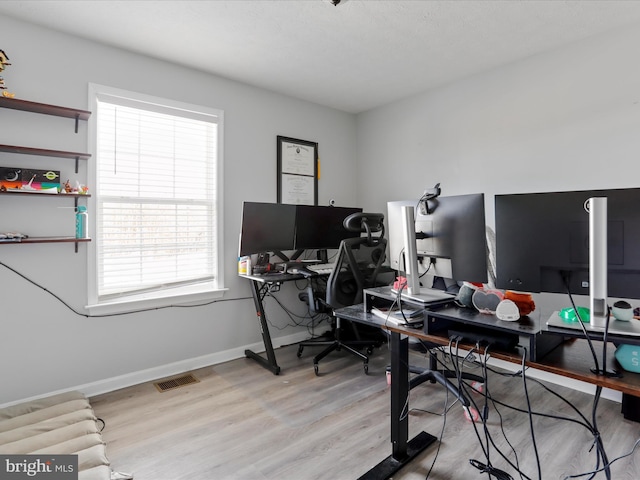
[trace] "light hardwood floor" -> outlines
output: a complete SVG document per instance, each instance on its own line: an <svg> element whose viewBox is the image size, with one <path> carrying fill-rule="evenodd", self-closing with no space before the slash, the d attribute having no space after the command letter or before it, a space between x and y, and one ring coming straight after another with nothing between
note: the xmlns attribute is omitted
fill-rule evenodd
<svg viewBox="0 0 640 480"><path fill-rule="evenodd" d="M107 422L103 434L114 470L133 472L135 480L258 480L355 479L390 454L389 390L384 376L389 356L385 346L375 351L370 361L369 375L365 375L360 361L343 352L333 353L320 364L320 376L314 375L312 359L318 348L306 348L301 358L296 357L297 346L288 346L275 351L283 372L277 377L248 359L240 359L192 372L201 382L161 393L150 382L91 398L96 414ZM515 458L500 429L501 418L508 441L515 449L520 467L527 477L521 477L492 449L490 455L493 465L510 473L514 478L557 479L591 470L595 465L595 454L589 451L593 440L586 429L574 423L539 417L534 418L536 443L542 471L539 478L527 415L501 406L490 405L487 425L495 442L513 463ZM489 478L470 465L471 458L486 462L472 423L465 419L460 405L454 405L446 416L426 412L441 412L447 397L442 386L427 383L413 390L410 397L410 437L423 430L443 439L430 447L393 478L400 480L424 479L436 459L429 478L433 480ZM601 434L610 460L630 451L640 435L640 424L623 419L618 403L601 399L597 415ZM493 373L489 375L488 390L500 401L525 408L522 381ZM546 413L576 417L568 406L533 382L528 382L532 409ZM640 449L631 456L614 463L611 468L613 480L640 479ZM560 387L552 386L589 418L593 396ZM426 360L418 354L412 354L412 363L426 365ZM477 424L482 441L486 441L481 425ZM482 397L474 393L475 401L482 402ZM601 472L595 478L606 478Z"/></svg>

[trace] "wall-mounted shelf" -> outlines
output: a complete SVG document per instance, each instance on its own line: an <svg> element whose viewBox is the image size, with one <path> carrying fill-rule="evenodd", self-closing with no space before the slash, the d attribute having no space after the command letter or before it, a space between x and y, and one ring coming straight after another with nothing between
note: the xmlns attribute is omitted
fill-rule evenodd
<svg viewBox="0 0 640 480"><path fill-rule="evenodd" d="M90 158L92 154L85 153L65 151L46 149L27 147L22 146L4 145L0 144L0 152L14 153L18 154L29 155L76 159L75 172L78 173L78 163L80 159L86 160Z"/></svg>
<svg viewBox="0 0 640 480"><path fill-rule="evenodd" d="M25 238L18 241L0 241L0 245L14 245L19 244L42 243L77 243L88 242L92 239L80 239L73 237L28 237L30 238Z"/></svg>
<svg viewBox="0 0 640 480"><path fill-rule="evenodd" d="M75 252L78 253L78 243L86 243L92 241L89 238L83 239L72 237L28 237L30 238L25 238L18 241L0 241L0 246L7 245L36 244L34 243L75 243Z"/></svg>
<svg viewBox="0 0 640 480"><path fill-rule="evenodd" d="M0 108L4 108L74 119L75 123L75 133L78 133L78 126L79 120L88 120L91 114L89 111L5 97L0 97ZM0 145L0 152L39 156L75 159L75 172L78 174L79 160L88 160L92 155L84 153L37 148L9 145ZM10 241L0 242L1 245L44 243L74 243L76 253L78 250L78 243L89 242L91 239L80 239L73 237L30 237L16 241ZM91 196L83 194L53 194L25 192L20 191L12 192L3 191L0 195L30 195L51 198L73 198L77 208L79 198Z"/></svg>
<svg viewBox="0 0 640 480"><path fill-rule="evenodd" d="M16 195L38 197L53 198L51 197L60 198L74 198L74 206L77 207L79 198L87 198L92 196L89 194L59 193L60 194L33 193L26 191L4 191L0 190L0 196L5 195Z"/></svg>
<svg viewBox="0 0 640 480"><path fill-rule="evenodd" d="M0 191L0 195L20 195L25 196L25 195L37 197L54 198L83 198L90 197L90 194L83 194L65 193L53 194L37 193L33 193L26 191Z"/></svg>
<svg viewBox="0 0 640 480"><path fill-rule="evenodd" d="M75 131L77 134L79 120L88 120L91 114L89 111L65 107L28 101L14 98L0 97L0 107L42 114L46 114L55 116L75 119Z"/></svg>

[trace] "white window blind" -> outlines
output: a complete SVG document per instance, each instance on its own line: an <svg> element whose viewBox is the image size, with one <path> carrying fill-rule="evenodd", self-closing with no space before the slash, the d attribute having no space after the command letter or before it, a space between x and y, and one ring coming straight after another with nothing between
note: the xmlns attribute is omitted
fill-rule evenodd
<svg viewBox="0 0 640 480"><path fill-rule="evenodd" d="M218 118L214 115L117 97L99 96L97 106L97 141L96 262L98 299L102 300L153 291L159 291L215 280L217 261L216 177L218 152Z"/></svg>

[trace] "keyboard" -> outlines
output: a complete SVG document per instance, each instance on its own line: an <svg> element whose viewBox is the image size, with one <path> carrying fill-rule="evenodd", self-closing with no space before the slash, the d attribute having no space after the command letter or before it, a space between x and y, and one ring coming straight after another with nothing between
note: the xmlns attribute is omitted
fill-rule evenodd
<svg viewBox="0 0 640 480"><path fill-rule="evenodd" d="M307 265L306 268L317 274L331 274L334 268L335 264L333 263L326 263L324 264L315 264Z"/></svg>

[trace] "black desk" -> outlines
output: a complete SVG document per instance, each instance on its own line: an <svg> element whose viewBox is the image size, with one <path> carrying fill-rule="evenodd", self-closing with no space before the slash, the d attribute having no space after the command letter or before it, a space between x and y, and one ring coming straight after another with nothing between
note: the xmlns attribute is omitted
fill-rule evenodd
<svg viewBox="0 0 640 480"><path fill-rule="evenodd" d="M409 389L409 343L407 335L401 335L400 331L389 328L384 319L365 311L364 304L337 309L334 313L338 317L364 324L389 330L390 338L391 364L391 432L392 454L359 478L359 480L380 480L389 478L396 472L411 461L420 453L437 440L435 437L423 431L409 441L409 415L402 414L408 403Z"/></svg>
<svg viewBox="0 0 640 480"><path fill-rule="evenodd" d="M277 376L280 373L281 369L277 362L268 326L267 318L264 309L263 299L273 288L279 288L282 283L303 279L307 277L300 274L282 273L268 273L261 275L240 275L240 277L245 278L251 281L251 289L257 316L261 331L263 342L265 347L266 359L262 356L250 350L245 350L245 356L253 359ZM320 277L323 275L318 274L313 277Z"/></svg>
<svg viewBox="0 0 640 480"><path fill-rule="evenodd" d="M445 346L449 344L449 339L441 334L428 333L422 329L386 324L385 320L367 311L365 304L335 310L338 317L372 326L377 326L388 330L390 337L391 365L391 432L392 454L361 476L359 480L380 480L389 478L438 439L423 431L409 440L408 415L403 414L408 405L409 387L409 336ZM613 378L595 374L590 371L589 350L585 340L574 340L550 351L544 358L540 356L534 361L529 360L525 363L530 367L588 383L601 387L610 388L636 397L640 397L640 374L626 372L622 378ZM452 321L458 311L460 321L469 320L467 310L452 308L427 313L427 317L441 315ZM518 364L522 361L520 354L494 351L490 354L496 358ZM606 363L610 366L615 364L614 354L610 351ZM596 341L596 349L600 347Z"/></svg>
<svg viewBox="0 0 640 480"><path fill-rule="evenodd" d="M448 329L471 331L475 329L495 337L509 338L522 347L526 348L527 360L535 361L544 356L559 345L563 340L562 336L547 332L543 320L538 312L534 312L529 316L522 317L517 321L501 321L495 315L482 314L472 309L458 308L448 300L443 306L442 302L432 302L427 305L421 302L403 298L401 303L420 308L427 308L428 314L424 324L424 332L436 335L447 335ZM374 306L390 304L397 296L389 286L364 289L364 311L369 313Z"/></svg>
<svg viewBox="0 0 640 480"><path fill-rule="evenodd" d="M240 277L251 281L251 289L257 316L261 331L263 342L265 348L266 358L250 350L245 350L245 356L253 359L261 365L276 375L280 374L280 368L277 363L271 338L263 302L266 295L275 289L279 289L280 285L287 282L305 279L312 281L316 279L328 278L330 273L315 273L311 276L307 276L297 273L278 273L272 272L259 275L239 275ZM391 273L396 274L392 269L382 268L377 276L387 275Z"/></svg>

